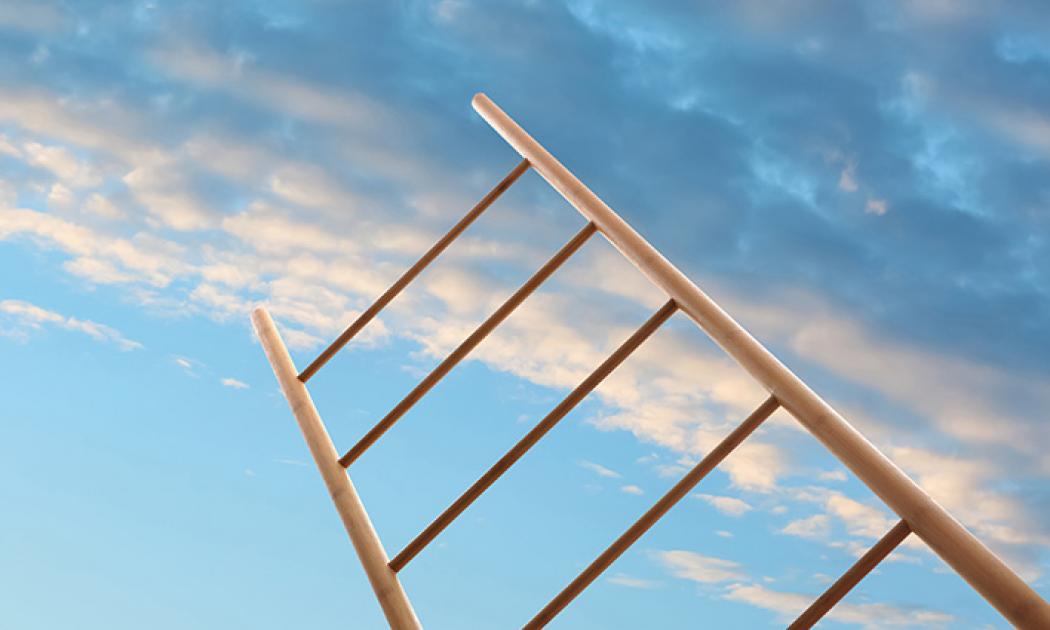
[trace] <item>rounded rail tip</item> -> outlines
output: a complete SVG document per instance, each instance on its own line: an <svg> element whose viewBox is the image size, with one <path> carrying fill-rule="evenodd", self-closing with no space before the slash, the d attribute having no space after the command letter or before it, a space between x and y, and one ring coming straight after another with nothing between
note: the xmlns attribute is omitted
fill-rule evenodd
<svg viewBox="0 0 1050 630"><path fill-rule="evenodd" d="M262 322L269 318L268 312L264 306L260 305L252 309L251 315L251 319L254 325L258 326Z"/></svg>
<svg viewBox="0 0 1050 630"><path fill-rule="evenodd" d="M484 92L478 92L473 95L471 101L471 105L475 110L479 110L479 107L486 102L491 102L490 100Z"/></svg>

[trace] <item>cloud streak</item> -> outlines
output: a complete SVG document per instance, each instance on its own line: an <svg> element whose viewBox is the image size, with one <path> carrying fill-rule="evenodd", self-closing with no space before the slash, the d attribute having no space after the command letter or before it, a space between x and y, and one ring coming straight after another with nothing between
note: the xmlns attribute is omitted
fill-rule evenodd
<svg viewBox="0 0 1050 630"><path fill-rule="evenodd" d="M143 344L127 338L116 329L93 321L64 315L22 300L7 299L0 301L0 315L4 321L2 331L5 335L23 339L35 332L50 327L81 333L99 341L115 344L120 349L126 351L142 349Z"/></svg>

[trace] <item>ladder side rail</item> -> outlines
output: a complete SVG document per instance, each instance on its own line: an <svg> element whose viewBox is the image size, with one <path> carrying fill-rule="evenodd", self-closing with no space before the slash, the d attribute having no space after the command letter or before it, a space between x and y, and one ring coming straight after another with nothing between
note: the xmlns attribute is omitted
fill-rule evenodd
<svg viewBox="0 0 1050 630"><path fill-rule="evenodd" d="M908 537L911 531L906 521L901 520L891 529L816 600L789 626L787 630L807 630L816 624L868 574Z"/></svg>
<svg viewBox="0 0 1050 630"><path fill-rule="evenodd" d="M691 491L715 468L765 421L780 405L774 396L770 396L684 476L564 589L556 596L528 623L524 626L525 630L536 630L545 626L562 610L598 577L675 505Z"/></svg>
<svg viewBox="0 0 1050 630"><path fill-rule="evenodd" d="M556 253L469 336L423 379L389 412L338 461L344 468L348 467L368 449L464 358L496 328L589 239L596 231L595 223L589 222Z"/></svg>
<svg viewBox="0 0 1050 630"><path fill-rule="evenodd" d="M393 630L421 630L421 625L395 573L388 567L386 553L348 474L339 464L336 450L304 384L298 379L295 367L271 317L265 309L260 307L252 312L253 325L283 392L299 425L314 460L388 622Z"/></svg>
<svg viewBox="0 0 1050 630"><path fill-rule="evenodd" d="M368 324L385 307L460 235L497 199L528 170L529 164L526 159L519 164L467 213L442 237L407 270L370 306L364 311L312 362L298 376L299 380L305 383Z"/></svg>
<svg viewBox="0 0 1050 630"><path fill-rule="evenodd" d="M782 405L899 516L908 522L913 531L1008 620L1020 628L1050 628L1050 605L999 558L862 435L660 253L484 94L478 93L471 102L475 109L545 180L585 217L595 223L607 240L668 296L741 366L780 401Z"/></svg>
<svg viewBox="0 0 1050 630"><path fill-rule="evenodd" d="M669 301L655 313L518 442L399 553L390 561L390 568L398 572L492 485L573 409L665 322L670 318L677 309L673 300Z"/></svg>

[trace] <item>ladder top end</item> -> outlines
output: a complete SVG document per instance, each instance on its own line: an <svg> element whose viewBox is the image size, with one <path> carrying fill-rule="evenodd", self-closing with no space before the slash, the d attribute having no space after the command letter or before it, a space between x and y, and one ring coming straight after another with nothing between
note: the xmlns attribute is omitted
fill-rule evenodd
<svg viewBox="0 0 1050 630"><path fill-rule="evenodd" d="M484 92L478 92L472 97L471 102L472 107L477 111L479 111L481 107L491 104L493 102L487 96Z"/></svg>
<svg viewBox="0 0 1050 630"><path fill-rule="evenodd" d="M256 306L251 313L251 320L254 326L258 329L262 324L272 322L272 320L268 312L264 306Z"/></svg>

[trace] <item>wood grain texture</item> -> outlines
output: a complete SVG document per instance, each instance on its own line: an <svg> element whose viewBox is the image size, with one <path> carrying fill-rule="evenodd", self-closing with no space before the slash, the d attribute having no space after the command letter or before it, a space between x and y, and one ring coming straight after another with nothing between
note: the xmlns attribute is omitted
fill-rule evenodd
<svg viewBox="0 0 1050 630"><path fill-rule="evenodd" d="M484 94L474 96L472 106L542 177L587 219L594 222L607 240L668 296L741 366L778 399L784 407L896 513L907 522L922 540L1015 626L1031 630L1050 628L1050 605L1001 560L903 472L681 272Z"/></svg>
<svg viewBox="0 0 1050 630"><path fill-rule="evenodd" d="M395 630L419 630L421 626L405 593L394 572L388 567L386 554L363 505L345 469L338 464L338 456L334 446L304 384L298 379L294 365L272 319L265 309L257 308L252 314L253 325L283 392L299 425L310 451L389 624Z"/></svg>

